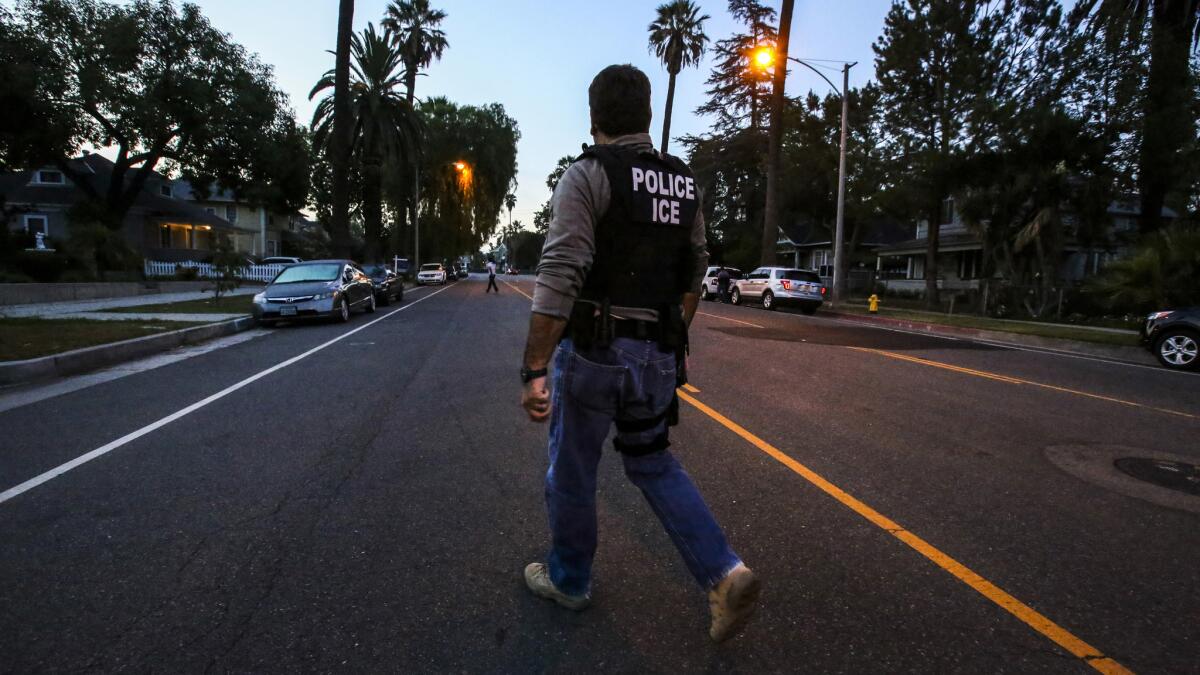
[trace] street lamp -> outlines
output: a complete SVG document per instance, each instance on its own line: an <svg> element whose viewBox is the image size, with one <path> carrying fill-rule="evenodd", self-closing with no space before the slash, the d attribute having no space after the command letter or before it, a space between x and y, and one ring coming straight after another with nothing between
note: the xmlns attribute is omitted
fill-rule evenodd
<svg viewBox="0 0 1200 675"><path fill-rule="evenodd" d="M845 93L848 89L848 78L850 69L858 62L843 62L843 86L841 90L827 77L815 67L799 58L788 56L787 60L795 62L808 68L825 80L842 100L838 181L838 190L836 224L833 246L834 255L832 300L835 305L842 300L843 270L844 211L846 176L846 148L848 132L848 99ZM764 45L756 49L753 55L753 62L762 69L771 68L775 62L775 51L769 46Z"/></svg>

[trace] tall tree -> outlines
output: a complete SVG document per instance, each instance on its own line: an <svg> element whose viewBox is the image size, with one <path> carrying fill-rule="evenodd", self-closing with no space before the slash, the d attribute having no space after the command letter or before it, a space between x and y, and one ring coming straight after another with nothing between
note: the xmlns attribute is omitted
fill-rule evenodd
<svg viewBox="0 0 1200 675"><path fill-rule="evenodd" d="M987 0L895 0L885 20L884 34L875 42L876 74L882 95L883 123L893 145L891 152L897 164L896 176L903 176L901 183L927 224L927 248L924 265L926 303L932 308L939 307L938 274L938 254L943 205L955 190L956 164L967 144L966 131L970 114L977 104L982 104L986 60L991 53L991 43L999 17L998 10L986 11Z"/></svg>
<svg viewBox="0 0 1200 675"><path fill-rule="evenodd" d="M1184 197L1175 206L1181 206L1187 199L1182 193L1188 189L1187 163L1183 150L1195 146L1196 126L1194 107L1195 78L1191 62L1195 47L1200 46L1200 0L1081 0L1076 9L1078 16L1089 17L1093 29L1106 31L1119 38L1114 43L1127 48L1124 38L1136 43L1149 33L1149 71L1141 101L1142 117L1137 179L1141 202L1141 227L1143 231L1154 231L1162 226L1162 210L1172 196Z"/></svg>
<svg viewBox="0 0 1200 675"><path fill-rule="evenodd" d="M93 0L29 0L20 4L12 24L7 26L19 40L33 38L37 73L8 64L29 89L5 88L4 96L17 99L6 114L26 110L28 127L4 132L5 145L23 162L54 161L87 197L88 217L116 230L149 178L161 165L178 172L195 185L219 184L238 193L267 199L264 184L275 182L274 197L296 209L304 205L306 180L293 178L276 181L275 169L307 166L306 148L293 124L285 95L276 88L270 68L211 25L195 5L164 2L138 2L121 5ZM114 167L109 185L95 185L67 159L87 145L113 149ZM294 149L300 156L281 159L278 153ZM8 43L3 50L19 48L19 44Z"/></svg>
<svg viewBox="0 0 1200 675"><path fill-rule="evenodd" d="M350 89L351 151L362 173L362 212L366 243L365 258L378 261L384 243L383 212L383 165L386 160L402 167L413 167L418 161L421 150L421 134L419 119L400 91L404 66L389 34L379 34L372 23L363 32L352 37L351 51L353 57ZM315 142L322 146L328 143L331 135L334 101L327 95L316 106L312 124ZM335 74L331 71L321 78L310 93L310 99L335 86Z"/></svg>
<svg viewBox="0 0 1200 675"><path fill-rule="evenodd" d="M714 51L716 61L707 83L709 100L695 110L697 114L715 117L713 129L728 132L748 128L756 132L762 129L762 103L770 94L770 72L749 67L754 50L763 45L772 45L776 42L775 11L755 0L730 0L728 6L729 13L745 27L745 32L735 34L716 43Z"/></svg>
<svg viewBox="0 0 1200 675"><path fill-rule="evenodd" d="M668 149L672 114L677 75L683 68L698 65L704 53L709 38L703 31L703 23L710 18L707 14L701 16L699 8L690 0L675 0L658 6L656 19L649 25L649 50L663 62L669 74L668 92L665 107L661 146L661 151L665 153Z"/></svg>
<svg viewBox="0 0 1200 675"><path fill-rule="evenodd" d="M772 265L775 261L779 230L779 177L783 122L782 117L785 93L789 40L794 0L783 0L775 47L775 65L773 73L772 94L770 101L770 125L768 135L767 180L762 239L760 247L760 265Z"/></svg>
<svg viewBox="0 0 1200 675"><path fill-rule="evenodd" d="M430 65L434 59L440 59L444 51L449 45L444 32L439 26L447 16L444 11L431 8L429 0L395 0L387 7L382 25L392 33L405 65L405 79L407 102L413 104L416 78L420 71Z"/></svg>
<svg viewBox="0 0 1200 675"><path fill-rule="evenodd" d="M516 205L516 195L510 192L511 193L506 194L504 200L504 204L509 216L509 225L512 226L512 212Z"/></svg>
<svg viewBox="0 0 1200 675"><path fill-rule="evenodd" d="M349 82L350 78L351 43L353 31L354 0L340 0L335 56L332 142L328 145L332 182L332 194L331 233L334 251L338 256L348 256L350 247L349 176L351 152L351 119Z"/></svg>

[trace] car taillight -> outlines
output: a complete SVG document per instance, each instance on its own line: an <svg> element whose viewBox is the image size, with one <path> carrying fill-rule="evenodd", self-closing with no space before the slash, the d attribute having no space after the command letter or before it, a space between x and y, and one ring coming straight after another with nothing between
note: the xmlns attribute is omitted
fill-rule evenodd
<svg viewBox="0 0 1200 675"><path fill-rule="evenodd" d="M821 294L824 295L825 295L827 291L826 287L822 286L821 289Z"/></svg>
<svg viewBox="0 0 1200 675"><path fill-rule="evenodd" d="M790 291L791 289L791 282L788 280L781 280L782 289Z"/></svg>

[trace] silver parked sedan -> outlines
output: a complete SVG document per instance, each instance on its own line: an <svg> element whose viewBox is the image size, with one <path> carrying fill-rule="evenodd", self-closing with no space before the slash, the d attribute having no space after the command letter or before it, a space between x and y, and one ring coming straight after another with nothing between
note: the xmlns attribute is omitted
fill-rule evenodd
<svg viewBox="0 0 1200 675"><path fill-rule="evenodd" d="M253 311L255 318L263 325L273 325L276 321L321 318L331 318L340 322L348 322L352 309L362 309L368 313L375 312L376 304L372 282L353 262L345 260L319 260L299 263L283 269L262 292L254 296Z"/></svg>
<svg viewBox="0 0 1200 675"><path fill-rule="evenodd" d="M743 279L734 282L731 297L733 304L739 305L748 300L759 301L766 310L773 310L781 304L791 304L798 305L804 314L811 315L820 307L824 300L826 288L817 274L812 271L780 267L760 267L752 272Z"/></svg>

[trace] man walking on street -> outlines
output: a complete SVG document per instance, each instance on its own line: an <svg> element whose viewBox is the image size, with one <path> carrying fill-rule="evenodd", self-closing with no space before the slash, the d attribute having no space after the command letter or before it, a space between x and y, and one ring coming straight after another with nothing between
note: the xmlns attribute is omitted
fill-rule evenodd
<svg viewBox="0 0 1200 675"><path fill-rule="evenodd" d="M717 278L718 293L721 303L729 303L729 291L731 280L731 276L727 268L721 266L719 270Z"/></svg>
<svg viewBox="0 0 1200 675"><path fill-rule="evenodd" d="M594 142L563 175L552 197L553 216L537 272L530 327L521 375L524 386L522 405L533 422L549 422L549 467L544 484L552 544L546 561L528 564L524 581L533 593L576 611L590 605L591 568L597 546L596 471L610 427L616 424L615 448L621 455L627 477L643 492L699 585L708 592L711 614L710 637L718 642L734 635L754 611L761 584L734 552L691 479L669 451L668 428L677 419L676 387L683 382L688 325L695 314L708 257L699 194L691 171L681 160L655 151L648 132L651 118L650 83L644 73L630 65L613 65L598 73L588 90ZM548 369L553 355L553 387L547 387Z"/></svg>
<svg viewBox="0 0 1200 675"><path fill-rule="evenodd" d="M496 281L496 265L493 258L489 258L486 266L488 274L488 285L486 290L485 288L485 294L490 291L494 290L498 294L499 290Z"/></svg>

